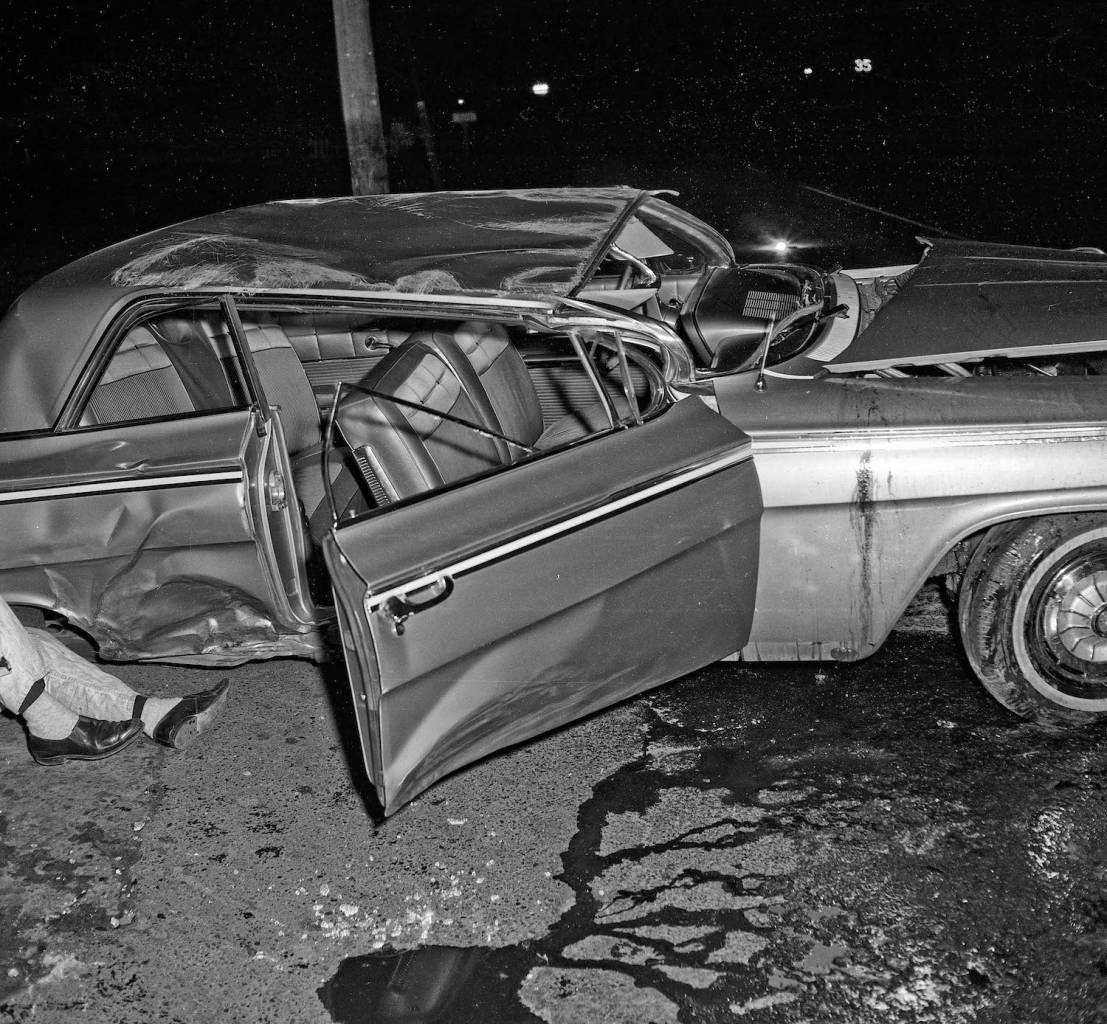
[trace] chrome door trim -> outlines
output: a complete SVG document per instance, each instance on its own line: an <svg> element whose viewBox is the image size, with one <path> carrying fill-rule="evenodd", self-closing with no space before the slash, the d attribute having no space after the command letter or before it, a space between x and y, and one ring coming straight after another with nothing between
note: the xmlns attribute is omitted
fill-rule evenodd
<svg viewBox="0 0 1107 1024"><path fill-rule="evenodd" d="M242 482L243 474L241 469L144 477L132 477L46 487L19 489L0 493L0 504L8 504L53 498L66 498L127 491L184 487L211 483Z"/></svg>
<svg viewBox="0 0 1107 1024"><path fill-rule="evenodd" d="M632 491L606 497L589 507L531 532L516 537L453 563L443 564L423 572L420 576L377 592L367 592L364 602L366 613L370 615L391 598L400 597L430 585L446 576L453 578L578 529L600 519L613 515L667 493L746 462L752 461L753 453L748 442L722 456L663 477L650 480Z"/></svg>
<svg viewBox="0 0 1107 1024"><path fill-rule="evenodd" d="M1093 421L1052 426L913 427L858 429L833 429L809 431L759 431L747 428L755 454L794 454L829 450L844 451L878 448L959 447L1040 444L1101 441L1107 440L1107 424Z"/></svg>

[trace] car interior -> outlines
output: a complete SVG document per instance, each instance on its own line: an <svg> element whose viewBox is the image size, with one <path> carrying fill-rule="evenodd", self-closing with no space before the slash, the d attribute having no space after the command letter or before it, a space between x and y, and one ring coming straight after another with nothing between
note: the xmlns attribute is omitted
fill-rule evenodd
<svg viewBox="0 0 1107 1024"><path fill-rule="evenodd" d="M317 541L333 524L328 488L340 518L358 517L570 444L618 425L654 415L665 403L661 374L652 361L632 346L606 345L599 334L586 346L569 337L515 322L384 317L349 308L241 304L238 308L244 334L267 404L279 407L295 488L308 535ZM129 328L118 342L80 414L80 427L196 414L248 405L247 370L240 364L223 311L210 305L155 314ZM333 443L324 443L331 423Z"/></svg>

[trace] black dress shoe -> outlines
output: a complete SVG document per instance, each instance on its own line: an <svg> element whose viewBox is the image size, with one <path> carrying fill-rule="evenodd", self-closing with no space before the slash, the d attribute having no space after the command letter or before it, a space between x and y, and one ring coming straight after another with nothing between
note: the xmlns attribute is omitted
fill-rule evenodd
<svg viewBox="0 0 1107 1024"><path fill-rule="evenodd" d="M78 716L78 721L69 735L62 739L45 739L29 733L28 748L34 760L41 765L59 764L69 760L93 760L105 758L121 750L137 738L142 733L142 720L137 718L124 721L110 721Z"/></svg>
<svg viewBox="0 0 1107 1024"><path fill-rule="evenodd" d="M225 702L230 680L224 679L213 688L183 697L154 727L153 738L160 744L177 749L184 749L202 733L211 729Z"/></svg>

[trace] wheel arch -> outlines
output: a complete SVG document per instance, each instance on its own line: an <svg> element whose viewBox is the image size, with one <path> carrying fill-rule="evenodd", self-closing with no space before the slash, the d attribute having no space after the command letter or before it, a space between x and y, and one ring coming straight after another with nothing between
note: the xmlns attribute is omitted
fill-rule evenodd
<svg viewBox="0 0 1107 1024"><path fill-rule="evenodd" d="M973 555L991 533L1015 522L1097 512L1107 517L1107 494L1099 503L1060 506L1043 504L1041 508L1028 507L989 514L969 524L961 524L955 532L943 538L931 554L925 570L913 580L904 606L895 620L895 625L901 621L905 611L931 581L944 578L951 597L956 600Z"/></svg>
<svg viewBox="0 0 1107 1024"><path fill-rule="evenodd" d="M957 577L957 588L950 594L956 599L965 572L973 555L990 533L1014 522L1087 513L1101 513L1107 518L1107 487L1101 493L1082 501L1061 503L1054 501L1034 500L1034 496L1005 495L1002 503L992 505L974 515L945 518L946 530L935 534L931 545L921 551L914 571L900 591L900 605L896 615L888 618L888 628L882 635L872 637L872 647L864 655L875 653L890 633L902 620L907 609L931 580L952 575Z"/></svg>
<svg viewBox="0 0 1107 1024"><path fill-rule="evenodd" d="M1013 523L1037 519L1045 519L1091 513L1101 513L1107 519L1107 501L1098 505L1067 506L1062 509L1043 511L1030 509L997 517L993 516L984 519L974 527L963 531L951 541L946 543L943 550L913 593L917 594L930 580L953 575L959 577L956 594L975 553L990 534Z"/></svg>

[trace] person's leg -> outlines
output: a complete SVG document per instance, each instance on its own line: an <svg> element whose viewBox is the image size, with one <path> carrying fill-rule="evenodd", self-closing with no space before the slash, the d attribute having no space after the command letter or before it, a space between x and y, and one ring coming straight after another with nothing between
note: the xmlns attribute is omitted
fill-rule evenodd
<svg viewBox="0 0 1107 1024"><path fill-rule="evenodd" d="M0 599L0 705L23 717L31 734L43 739L59 740L69 736L79 717L75 711L56 700L36 684L45 676L46 668L37 646L6 603Z"/></svg>
<svg viewBox="0 0 1107 1024"><path fill-rule="evenodd" d="M225 680L211 689L183 697L151 697L138 693L122 681L76 654L49 633L41 630L29 630L29 634L39 653L45 668L46 691L62 703L84 716L110 721L124 721L136 716L142 719L144 733L161 744L179 749L186 747L199 735L211 728L223 708L228 687Z"/></svg>
<svg viewBox="0 0 1107 1024"><path fill-rule="evenodd" d="M62 703L84 716L112 721L122 721L141 716L145 734L153 738L155 726L181 701L179 697L163 698L147 697L138 693L121 680L76 654L48 631L33 629L27 631L38 651L43 665L47 692ZM135 710L136 698L139 698L139 709Z"/></svg>

